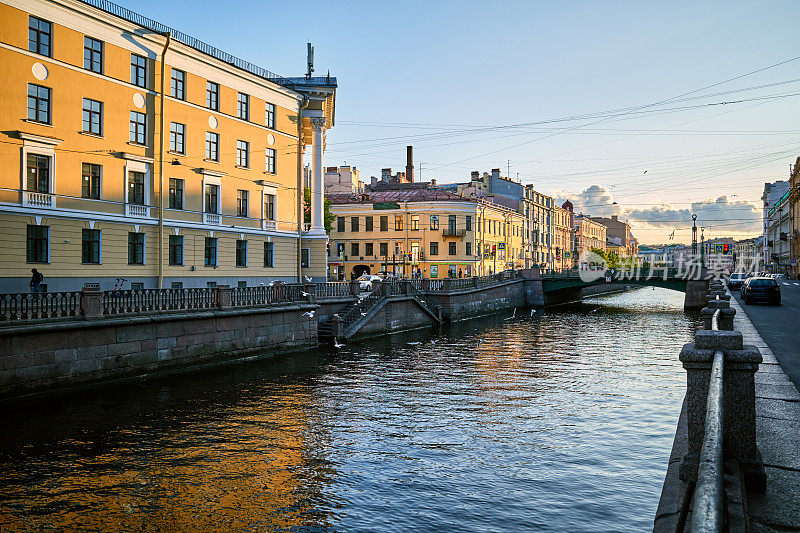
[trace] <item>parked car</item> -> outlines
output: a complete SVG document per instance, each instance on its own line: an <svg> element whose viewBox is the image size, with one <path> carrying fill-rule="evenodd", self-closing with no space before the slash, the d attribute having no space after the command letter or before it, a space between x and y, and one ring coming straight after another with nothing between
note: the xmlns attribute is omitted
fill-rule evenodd
<svg viewBox="0 0 800 533"><path fill-rule="evenodd" d="M360 290L364 291L368 291L373 289L373 282L378 281L376 282L381 282L381 276L365 274L358 278Z"/></svg>
<svg viewBox="0 0 800 533"><path fill-rule="evenodd" d="M745 273L732 273L729 278L728 283L728 287L732 289L737 288L741 288L749 276Z"/></svg>
<svg viewBox="0 0 800 533"><path fill-rule="evenodd" d="M771 305L780 305L781 301L781 294L779 284L775 279L767 277L753 277L748 279L742 287L741 292L741 297L745 304L749 304L759 302L767 303Z"/></svg>

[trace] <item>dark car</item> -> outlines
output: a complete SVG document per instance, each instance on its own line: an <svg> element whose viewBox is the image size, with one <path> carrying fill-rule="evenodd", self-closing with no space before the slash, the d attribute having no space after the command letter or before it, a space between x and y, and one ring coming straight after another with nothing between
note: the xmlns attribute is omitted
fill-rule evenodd
<svg viewBox="0 0 800 533"><path fill-rule="evenodd" d="M728 287L732 289L742 287L748 276L744 273L732 273L729 278L728 283Z"/></svg>
<svg viewBox="0 0 800 533"><path fill-rule="evenodd" d="M779 284L775 279L764 277L752 277L747 280L742 287L741 292L741 297L745 304L760 302L767 303L771 305L780 305L781 301L781 296Z"/></svg>

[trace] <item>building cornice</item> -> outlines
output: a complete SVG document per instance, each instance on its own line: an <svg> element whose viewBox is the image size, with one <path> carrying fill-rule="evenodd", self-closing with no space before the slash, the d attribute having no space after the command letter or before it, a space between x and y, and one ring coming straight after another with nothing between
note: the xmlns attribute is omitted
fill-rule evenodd
<svg viewBox="0 0 800 533"><path fill-rule="evenodd" d="M20 139L24 141L33 142L40 144L43 144L51 146L56 146L64 141L57 138L35 134L25 132L17 130L17 134Z"/></svg>

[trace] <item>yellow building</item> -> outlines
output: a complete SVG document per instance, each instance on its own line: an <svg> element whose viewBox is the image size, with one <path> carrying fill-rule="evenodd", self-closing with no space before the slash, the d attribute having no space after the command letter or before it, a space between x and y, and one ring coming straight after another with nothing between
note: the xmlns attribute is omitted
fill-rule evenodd
<svg viewBox="0 0 800 533"><path fill-rule="evenodd" d="M607 249L606 226L584 215L576 215L574 218L574 252L577 256L579 265L582 260L583 262L584 255L590 252L594 248L605 250Z"/></svg>
<svg viewBox="0 0 800 533"><path fill-rule="evenodd" d="M524 217L515 211L483 200L467 199L439 189L424 187L396 190L373 191L360 194L330 195L331 211L337 218L331 234L328 263L330 279L343 280L366 273L374 274L384 272L400 277L421 277L435 279L484 275L524 266L523 245Z"/></svg>
<svg viewBox="0 0 800 533"><path fill-rule="evenodd" d="M94 0L4 0L0 5L0 62L3 66L0 115L0 220L6 231L0 259L0 291L27 290L32 267L40 270L49 291L78 289L89 281L110 289L120 277L123 288L202 287L215 284L252 285L274 280L296 281L306 276L324 280L326 235L322 223L322 151L324 130L333 126L336 80L331 78L283 78L113 4ZM302 217L301 154L312 145L312 227L304 227Z"/></svg>
<svg viewBox="0 0 800 533"><path fill-rule="evenodd" d="M553 239L554 269L560 271L572 269L575 261L574 253L574 241L572 227L574 222L573 217L572 204L567 202L568 207L564 207L554 206L552 215L553 225Z"/></svg>

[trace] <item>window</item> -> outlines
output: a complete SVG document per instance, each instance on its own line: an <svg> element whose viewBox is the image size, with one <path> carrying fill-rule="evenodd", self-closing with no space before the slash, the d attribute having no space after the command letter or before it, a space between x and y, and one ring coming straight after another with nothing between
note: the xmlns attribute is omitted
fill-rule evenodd
<svg viewBox="0 0 800 533"><path fill-rule="evenodd" d="M240 217L248 217L248 190L237 190L237 215Z"/></svg>
<svg viewBox="0 0 800 533"><path fill-rule="evenodd" d="M31 225L27 225L26 259L28 263L45 263L49 262L49 226Z"/></svg>
<svg viewBox="0 0 800 533"><path fill-rule="evenodd" d="M373 243L369 242L365 244L365 255L368 256L373 256L374 252L374 247Z"/></svg>
<svg viewBox="0 0 800 533"><path fill-rule="evenodd" d="M450 234L454 234L456 231L456 216L454 215L449 215L448 218L448 230Z"/></svg>
<svg viewBox="0 0 800 533"><path fill-rule="evenodd" d="M449 242L449 249L448 251L449 255L456 255L457 253L457 243L455 242Z"/></svg>
<svg viewBox="0 0 800 533"><path fill-rule="evenodd" d="M217 111L219 110L219 84L209 81L207 83L206 105L209 109Z"/></svg>
<svg viewBox="0 0 800 533"><path fill-rule="evenodd" d="M172 281L170 287L172 289L182 289L183 287L183 282L178 282Z"/></svg>
<svg viewBox="0 0 800 533"><path fill-rule="evenodd" d="M100 258L101 240L100 230L88 229L82 229L82 264L100 264Z"/></svg>
<svg viewBox="0 0 800 533"><path fill-rule="evenodd" d="M414 231L418 231L419 229L419 216L417 215L412 215L411 218L411 230Z"/></svg>
<svg viewBox="0 0 800 533"><path fill-rule="evenodd" d="M204 263L205 266L217 266L217 238L210 237L206 237L205 240Z"/></svg>
<svg viewBox="0 0 800 533"><path fill-rule="evenodd" d="M269 268L274 267L274 243L268 242L264 242L264 267Z"/></svg>
<svg viewBox="0 0 800 533"><path fill-rule="evenodd" d="M27 153L27 190L30 191L49 193L49 179L50 157L37 154Z"/></svg>
<svg viewBox="0 0 800 533"><path fill-rule="evenodd" d="M205 159L213 161L219 161L218 155L219 135L216 133L210 132L206 132L206 144Z"/></svg>
<svg viewBox="0 0 800 533"><path fill-rule="evenodd" d="M142 88L147 88L147 58L136 54L131 54L131 83Z"/></svg>
<svg viewBox="0 0 800 533"><path fill-rule="evenodd" d="M276 173L276 149L266 148L266 172L271 173Z"/></svg>
<svg viewBox="0 0 800 533"><path fill-rule="evenodd" d="M83 102L82 115L82 132L98 135L102 135L102 102L84 98L82 101Z"/></svg>
<svg viewBox="0 0 800 533"><path fill-rule="evenodd" d="M345 251L345 243L338 243L337 241L336 245L337 257L342 258L344 257Z"/></svg>
<svg viewBox="0 0 800 533"><path fill-rule="evenodd" d="M351 217L351 231L354 232L358 232L359 230L359 218L357 217Z"/></svg>
<svg viewBox="0 0 800 533"><path fill-rule="evenodd" d="M237 287L240 288L245 288L247 287L247 283L246 280L241 280L237 281Z"/></svg>
<svg viewBox="0 0 800 533"><path fill-rule="evenodd" d="M465 244L465 248L466 248L465 252L467 256L471 256L472 254L472 243L470 242L466 242Z"/></svg>
<svg viewBox="0 0 800 533"><path fill-rule="evenodd" d="M103 73L103 42L87 36L84 39L84 68L97 73Z"/></svg>
<svg viewBox="0 0 800 533"><path fill-rule="evenodd" d="M185 154L185 125L180 123L170 122L170 150L177 153Z"/></svg>
<svg viewBox="0 0 800 533"><path fill-rule="evenodd" d="M184 179L169 178L169 200L168 207L172 209L183 209L184 189Z"/></svg>
<svg viewBox="0 0 800 533"><path fill-rule="evenodd" d="M472 217L473 216L467 215L465 221L465 227L466 231L472 231Z"/></svg>
<svg viewBox="0 0 800 533"><path fill-rule="evenodd" d="M439 247L439 243L437 242L430 242L430 256L434 256L438 255L439 251L438 249Z"/></svg>
<svg viewBox="0 0 800 533"><path fill-rule="evenodd" d="M100 199L101 195L101 165L86 163L82 163L82 198Z"/></svg>
<svg viewBox="0 0 800 533"><path fill-rule="evenodd" d="M207 288L215 288L217 285L217 283L213 281L209 281L205 284L207 284Z"/></svg>
<svg viewBox="0 0 800 533"><path fill-rule="evenodd" d="M217 214L218 212L219 186L215 184L205 184L205 212L208 213Z"/></svg>
<svg viewBox="0 0 800 533"><path fill-rule="evenodd" d="M265 124L268 128L275 129L275 105L271 103L267 102L265 105Z"/></svg>
<svg viewBox="0 0 800 533"><path fill-rule="evenodd" d="M272 194L267 194L265 204L265 218L268 220L276 220L275 205L276 196Z"/></svg>
<svg viewBox="0 0 800 533"><path fill-rule="evenodd" d="M236 162L237 166L247 168L249 167L249 142L240 140L237 140L237 158Z"/></svg>
<svg viewBox="0 0 800 533"><path fill-rule="evenodd" d="M345 218L343 217L337 217L337 232L344 232L345 230Z"/></svg>
<svg viewBox="0 0 800 533"><path fill-rule="evenodd" d="M185 101L185 85L186 73L182 71L173 68L171 71L171 79L170 84L171 96Z"/></svg>
<svg viewBox="0 0 800 533"><path fill-rule="evenodd" d="M368 216L366 217L365 218L365 231L370 232L372 232L374 228L373 227L373 218L372 216Z"/></svg>
<svg viewBox="0 0 800 533"><path fill-rule="evenodd" d="M129 172L128 185L128 203L130 204L145 205L144 182L144 173L131 171Z"/></svg>
<svg viewBox="0 0 800 533"><path fill-rule="evenodd" d="M51 108L50 104L51 98L51 89L49 88L32 84L28 84L27 103L27 119L33 121L46 124L50 124L51 120Z"/></svg>
<svg viewBox="0 0 800 533"><path fill-rule="evenodd" d="M174 266L181 266L184 262L183 256L184 242L184 237L181 235L169 235L169 265Z"/></svg>
<svg viewBox="0 0 800 533"><path fill-rule="evenodd" d="M388 216L380 216L380 231L388 231Z"/></svg>
<svg viewBox="0 0 800 533"><path fill-rule="evenodd" d="M403 229L403 216L401 215L396 215L395 218L395 230L398 231L402 231Z"/></svg>
<svg viewBox="0 0 800 533"><path fill-rule="evenodd" d="M49 57L51 57L52 29L52 24L48 21L43 20L33 16L29 16L29 51Z"/></svg>
<svg viewBox="0 0 800 533"><path fill-rule="evenodd" d="M386 242L382 242L380 243L379 244L379 255L383 257L388 257L388 243Z"/></svg>
<svg viewBox="0 0 800 533"><path fill-rule="evenodd" d="M249 120L249 95L242 93L238 93L237 104L237 110L239 118L245 120Z"/></svg>
<svg viewBox="0 0 800 533"><path fill-rule="evenodd" d="M434 230L438 230L439 228L439 216L437 215L431 215L430 218L430 229Z"/></svg>
<svg viewBox="0 0 800 533"><path fill-rule="evenodd" d="M132 111L130 113L130 133L129 140L134 143L144 145L146 142L146 115L143 113Z"/></svg>
<svg viewBox="0 0 800 533"><path fill-rule="evenodd" d="M354 258L358 256L359 256L359 243L355 242L351 244L351 257Z"/></svg>
<svg viewBox="0 0 800 533"><path fill-rule="evenodd" d="M129 232L128 247L128 264L133 265L144 265L144 249L145 237L144 233Z"/></svg>
<svg viewBox="0 0 800 533"><path fill-rule="evenodd" d="M301 267L306 268L310 267L310 252L308 248L302 248L301 251Z"/></svg>
<svg viewBox="0 0 800 533"><path fill-rule="evenodd" d="M237 267L247 267L247 240L236 240L236 256L235 258Z"/></svg>

